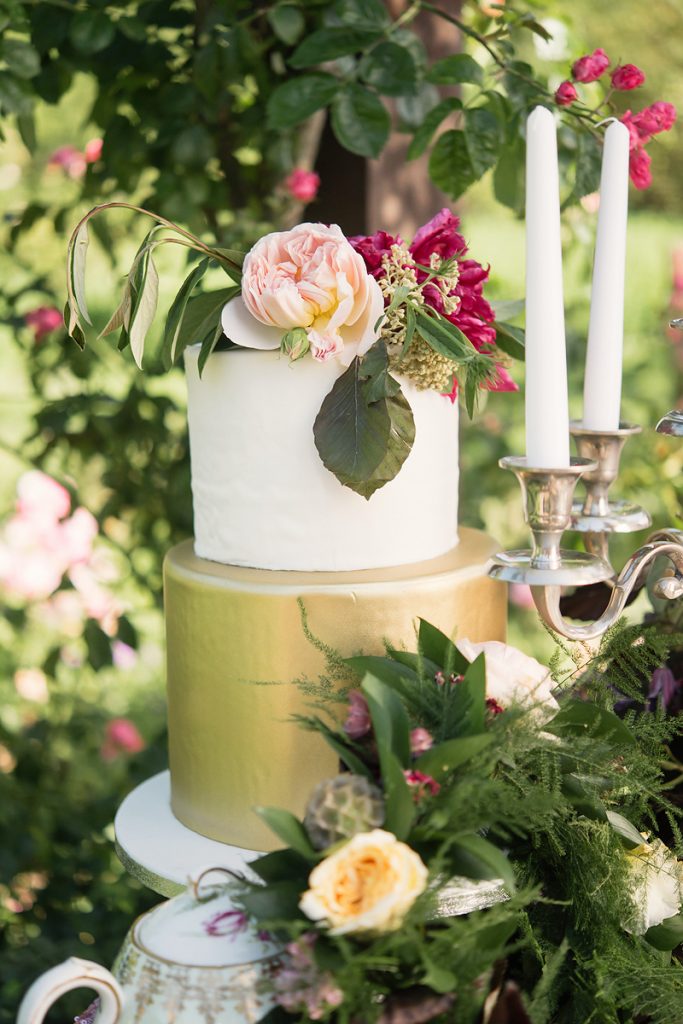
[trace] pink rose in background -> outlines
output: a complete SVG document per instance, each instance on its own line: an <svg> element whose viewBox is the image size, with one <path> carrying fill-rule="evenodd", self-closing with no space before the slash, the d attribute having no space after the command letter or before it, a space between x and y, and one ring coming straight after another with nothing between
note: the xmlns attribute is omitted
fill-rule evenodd
<svg viewBox="0 0 683 1024"><path fill-rule="evenodd" d="M68 490L47 474L37 470L32 470L22 475L17 484L17 497L16 508L19 515L27 519L51 522L65 518L69 514L71 507L71 500Z"/></svg>
<svg viewBox="0 0 683 1024"><path fill-rule="evenodd" d="M640 190L647 189L652 184L652 177L650 169L651 158L644 148L636 148L631 151L629 161L629 176L635 187Z"/></svg>
<svg viewBox="0 0 683 1024"><path fill-rule="evenodd" d="M343 365L349 365L355 356L364 354L376 340L375 325L384 308L383 296L377 283L367 270L363 260L336 225L304 223L292 229L265 235L247 254L243 267L242 294L224 307L222 317L223 329L227 337L248 348L279 349L283 333L297 327L315 333L316 344L310 344L313 356L322 359L338 356Z"/></svg>
<svg viewBox="0 0 683 1024"><path fill-rule="evenodd" d="M610 61L609 58L603 49L598 48L591 54L583 56L575 61L572 67L572 76L576 82L591 83L599 79L609 66Z"/></svg>
<svg viewBox="0 0 683 1024"><path fill-rule="evenodd" d="M93 138L87 142L84 151L84 158L87 163L92 163L96 162L101 158L103 146L103 140L100 138Z"/></svg>
<svg viewBox="0 0 683 1024"><path fill-rule="evenodd" d="M48 160L48 166L61 168L67 175L73 179L81 178L85 173L87 166L86 157L72 145L66 145L59 148L52 153Z"/></svg>
<svg viewBox="0 0 683 1024"><path fill-rule="evenodd" d="M27 312L24 316L24 321L27 326L33 330L36 343L40 343L46 335L63 326L63 314L55 307L41 306Z"/></svg>
<svg viewBox="0 0 683 1024"><path fill-rule="evenodd" d="M111 761L124 754L134 754L144 750L146 745L137 727L129 718L115 718L108 722L105 731L105 737L100 750L100 755L103 761Z"/></svg>
<svg viewBox="0 0 683 1024"><path fill-rule="evenodd" d="M428 730L418 727L410 731L410 747L412 756L418 756L426 752L432 748L433 744L433 739Z"/></svg>
<svg viewBox="0 0 683 1024"><path fill-rule="evenodd" d="M316 198L320 184L320 177L316 172L303 169L304 168L298 168L293 170L285 180L285 186L292 197L307 204Z"/></svg>
<svg viewBox="0 0 683 1024"><path fill-rule="evenodd" d="M645 75L638 67L632 64L626 64L616 68L612 74L611 78L612 88L622 91L629 91L642 85L645 80Z"/></svg>
<svg viewBox="0 0 683 1024"><path fill-rule="evenodd" d="M629 110L622 115L621 120L629 130L631 149L647 145L655 135L670 130L676 120L676 110L673 104L659 101L634 114Z"/></svg>
<svg viewBox="0 0 683 1024"><path fill-rule="evenodd" d="M568 81L563 81L554 94L556 103L561 106L566 106L571 104L578 99L578 94L576 89L572 82Z"/></svg>

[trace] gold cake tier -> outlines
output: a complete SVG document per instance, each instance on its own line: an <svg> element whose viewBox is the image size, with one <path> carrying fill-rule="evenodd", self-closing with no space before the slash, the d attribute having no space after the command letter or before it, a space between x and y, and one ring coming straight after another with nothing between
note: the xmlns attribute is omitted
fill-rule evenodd
<svg viewBox="0 0 683 1024"><path fill-rule="evenodd" d="M306 699L292 680L306 678L315 682L325 668L324 656L304 636L299 598L304 604L311 633L345 656L360 653L383 653L383 641L414 651L417 618L425 618L447 634L478 640L506 638L506 587L485 575L486 560L498 549L492 538L477 530L461 529L459 546L440 558L407 566L355 572L315 573L269 571L227 566L195 557L190 539L169 551L164 567L168 676L169 744L173 812L182 823L202 835L243 848L267 851L280 845L253 810L255 806L284 807L300 815L315 783L338 772L338 760L320 738L293 725L290 716L307 712Z"/></svg>

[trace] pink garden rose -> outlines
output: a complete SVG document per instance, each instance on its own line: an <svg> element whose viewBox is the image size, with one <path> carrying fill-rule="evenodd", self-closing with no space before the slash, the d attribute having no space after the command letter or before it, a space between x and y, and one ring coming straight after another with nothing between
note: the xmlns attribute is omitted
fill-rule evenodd
<svg viewBox="0 0 683 1024"><path fill-rule="evenodd" d="M576 60L572 66L572 76L576 82L589 83L597 81L607 69L610 62L609 58L603 49L598 48L591 54L586 55Z"/></svg>
<svg viewBox="0 0 683 1024"><path fill-rule="evenodd" d="M641 69L632 64L625 64L616 68L612 74L611 78L612 88L622 91L630 91L642 85L645 80L645 76Z"/></svg>
<svg viewBox="0 0 683 1024"><path fill-rule="evenodd" d="M670 130L676 120L676 109L673 104L663 101L659 101L634 114L629 110L622 115L621 120L629 130L631 150L647 145L656 134Z"/></svg>
<svg viewBox="0 0 683 1024"><path fill-rule="evenodd" d="M578 94L576 89L572 82L568 81L565 81L560 84L555 93L555 100L559 106L566 106L571 104L577 100Z"/></svg>
<svg viewBox="0 0 683 1024"><path fill-rule="evenodd" d="M52 521L63 519L69 514L71 507L71 499L68 491L60 484L50 476L38 470L31 470L21 476L17 484L17 496L16 509L20 516L29 518L33 520Z"/></svg>
<svg viewBox="0 0 683 1024"><path fill-rule="evenodd" d="M316 172L303 169L304 168L298 168L293 170L285 180L285 186L290 195L295 199L308 204L316 198L320 184L320 177Z"/></svg>
<svg viewBox="0 0 683 1024"><path fill-rule="evenodd" d="M651 158L644 148L639 147L631 150L629 161L629 176L635 187L640 190L647 189L652 183L652 177L650 169Z"/></svg>
<svg viewBox="0 0 683 1024"><path fill-rule="evenodd" d="M46 335L63 326L63 315L57 307L41 306L27 312L24 316L24 321L27 326L33 330L36 343L40 343Z"/></svg>
<svg viewBox="0 0 683 1024"><path fill-rule="evenodd" d="M266 235L249 251L244 262L241 295L227 304L222 312L222 325L226 336L237 344L249 348L274 350L279 348L284 333L295 328L304 328L307 332L312 355L321 361L337 356L343 365L348 366L356 355L363 355L377 339L375 326L384 308L383 296L377 283L367 270L363 260L336 225L304 223L292 229Z"/></svg>
<svg viewBox="0 0 683 1024"><path fill-rule="evenodd" d="M122 754L133 754L142 751L146 745L137 727L129 718L115 718L108 722L105 731L105 737L100 750L100 755L103 761L112 761Z"/></svg>

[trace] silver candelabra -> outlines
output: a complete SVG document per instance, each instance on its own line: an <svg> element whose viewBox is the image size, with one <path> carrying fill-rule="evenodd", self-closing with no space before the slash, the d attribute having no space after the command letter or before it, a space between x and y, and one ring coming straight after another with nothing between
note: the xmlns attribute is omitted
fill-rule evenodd
<svg viewBox="0 0 683 1024"><path fill-rule="evenodd" d="M570 429L578 454L567 468L543 469L530 466L523 457L505 457L499 464L515 473L520 483L524 503L525 519L532 534L532 549L501 552L492 559L488 571L493 579L530 584L535 604L543 620L556 632L572 640L590 640L600 636L620 617L632 592L642 584L656 559L665 555L672 565L654 584L655 595L672 600L683 595L683 531L672 529L656 531L628 560L619 574L612 568L609 557L610 534L640 531L652 524L645 509L628 502L610 500L609 489L618 475L621 452L628 438L640 432L639 427L624 423L615 431L594 431L574 422ZM578 624L568 621L559 609L563 587L577 587L604 582L611 591L607 606L599 618L589 624ZM659 422L655 429L660 433L683 438L683 413L673 410ZM563 533L567 529L583 533L585 551L564 550L560 545ZM574 491L580 478L585 488L584 501L574 501ZM682 320L673 322L674 326L683 328Z"/></svg>

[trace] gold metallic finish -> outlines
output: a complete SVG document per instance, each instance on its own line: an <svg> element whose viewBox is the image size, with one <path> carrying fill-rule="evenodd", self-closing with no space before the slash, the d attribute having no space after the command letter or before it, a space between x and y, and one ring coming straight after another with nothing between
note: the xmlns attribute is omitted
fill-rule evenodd
<svg viewBox="0 0 683 1024"><path fill-rule="evenodd" d="M184 891L186 886L164 877L152 871L131 857L116 840L115 845L116 855L127 872L139 881L147 888L165 897L170 898L178 895Z"/></svg>
<svg viewBox="0 0 683 1024"><path fill-rule="evenodd" d="M414 650L417 618L425 618L448 634L477 640L506 639L507 587L486 577L487 560L496 550L495 541L477 530L461 529L459 546L443 557L415 565L357 572L315 573L268 571L226 566L195 557L191 540L177 546L166 556L165 571L170 759L173 812L184 825L210 838L248 849L269 850L280 845L252 809L257 806L284 807L300 815L315 783L338 772L338 761L322 740L292 724L290 716L307 712L306 700L290 680L305 677L314 682L324 670L324 656L305 639L297 598L303 601L312 633L344 655L383 652L383 640Z"/></svg>

